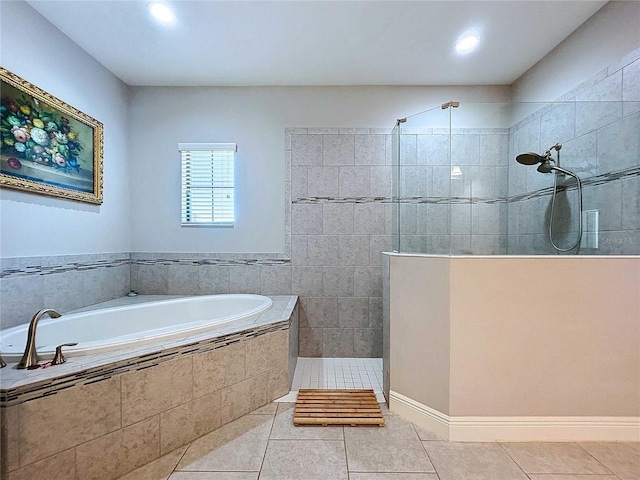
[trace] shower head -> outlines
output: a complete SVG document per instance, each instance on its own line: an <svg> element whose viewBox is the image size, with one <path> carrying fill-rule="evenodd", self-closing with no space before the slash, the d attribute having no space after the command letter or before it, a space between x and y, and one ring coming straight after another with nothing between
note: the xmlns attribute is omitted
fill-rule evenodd
<svg viewBox="0 0 640 480"><path fill-rule="evenodd" d="M538 163L542 163L548 160L549 156L542 156L538 154L531 152L527 152L529 153L524 153L517 155L516 160L519 163L525 165L534 165Z"/></svg>
<svg viewBox="0 0 640 480"><path fill-rule="evenodd" d="M538 166L537 171L541 173L549 173L553 170L556 170L556 166L555 168L548 159L544 161Z"/></svg>

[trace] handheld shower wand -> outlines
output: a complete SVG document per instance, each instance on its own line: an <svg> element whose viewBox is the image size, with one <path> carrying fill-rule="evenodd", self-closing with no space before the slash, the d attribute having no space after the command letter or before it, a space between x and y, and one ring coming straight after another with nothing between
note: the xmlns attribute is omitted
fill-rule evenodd
<svg viewBox="0 0 640 480"><path fill-rule="evenodd" d="M559 252L566 252L574 249L579 245L582 237L582 191L581 182L578 176L570 171L560 167L560 151L562 147L561 143L557 143L551 147L542 155L531 152L521 154L516 157L517 162L524 165L531 165L540 164L537 169L538 172L543 173L555 172L554 179L554 184L548 234L550 242L554 248ZM553 217L557 192L557 174L560 173L573 177L576 181L578 189L579 213L578 221L579 229L577 240L570 248L562 248L555 244L552 233ZM551 151L556 150L556 160L552 159Z"/></svg>

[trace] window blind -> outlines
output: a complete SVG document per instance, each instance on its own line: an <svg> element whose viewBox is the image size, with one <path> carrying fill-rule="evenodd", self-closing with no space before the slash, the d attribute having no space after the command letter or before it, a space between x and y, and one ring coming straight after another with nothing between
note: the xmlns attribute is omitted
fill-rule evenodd
<svg viewBox="0 0 640 480"><path fill-rule="evenodd" d="M181 222L183 226L196 225L225 226L233 226L235 218L234 191L234 164L237 145L233 144L177 144L181 155Z"/></svg>

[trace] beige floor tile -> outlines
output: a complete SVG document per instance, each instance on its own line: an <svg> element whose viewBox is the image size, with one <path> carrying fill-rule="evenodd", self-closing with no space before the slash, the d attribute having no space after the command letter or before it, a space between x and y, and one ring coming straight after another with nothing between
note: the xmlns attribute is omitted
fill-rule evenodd
<svg viewBox="0 0 640 480"><path fill-rule="evenodd" d="M270 403L268 404L263 406L251 412L250 413L250 414L261 415L275 415L278 405L277 403Z"/></svg>
<svg viewBox="0 0 640 480"><path fill-rule="evenodd" d="M260 480L348 480L344 444L343 440L270 440L268 445L260 475Z"/></svg>
<svg viewBox="0 0 640 480"><path fill-rule="evenodd" d="M412 424L396 415L388 414L385 418L385 427L345 427L344 431L349 470L355 472L398 472L431 473L435 471L424 449Z"/></svg>
<svg viewBox="0 0 640 480"><path fill-rule="evenodd" d="M608 474L613 473L604 467L583 449L575 443L502 443L501 445L511 457L526 473L541 474Z"/></svg>
<svg viewBox="0 0 640 480"><path fill-rule="evenodd" d="M421 441L441 441L446 440L441 437L434 432L428 429L419 426L415 424L413 425Z"/></svg>
<svg viewBox="0 0 640 480"><path fill-rule="evenodd" d="M415 440L419 442L419 437L412 423L395 414L388 413L383 415L385 422L385 427L379 427L375 426L371 427L366 426L356 427L345 427L345 437L354 440L379 441L382 442L390 440Z"/></svg>
<svg viewBox="0 0 640 480"><path fill-rule="evenodd" d="M174 472L168 480L258 480L258 472Z"/></svg>
<svg viewBox="0 0 640 480"><path fill-rule="evenodd" d="M606 467L618 476L622 480L636 480L640 479L640 442L622 442L618 443L614 442L601 443L580 443L579 445Z"/></svg>
<svg viewBox="0 0 640 480"><path fill-rule="evenodd" d="M458 443L442 441L424 441L424 446L441 480L465 480L469 479L480 480L527 480L527 477L518 466L497 443Z"/></svg>
<svg viewBox="0 0 640 480"><path fill-rule="evenodd" d="M184 446L173 451L135 470L120 478L119 480L167 480L182 457L187 450L187 446Z"/></svg>
<svg viewBox="0 0 640 480"><path fill-rule="evenodd" d="M544 474L540 475L530 474L529 477L532 480L620 480L616 475L555 475Z"/></svg>
<svg viewBox="0 0 640 480"><path fill-rule="evenodd" d="M293 426L293 417L295 404L289 403L279 403L278 410L274 420L274 424L271 432L270 439L308 439L339 440L343 440L343 427L339 426L329 426L325 427L319 426Z"/></svg>
<svg viewBox="0 0 640 480"><path fill-rule="evenodd" d="M353 473L349 472L349 480L438 480L438 476L435 474L409 473Z"/></svg>
<svg viewBox="0 0 640 480"><path fill-rule="evenodd" d="M192 442L176 469L182 471L209 471L214 472L221 471L259 471L266 447L269 434L273 421L273 417L265 415L246 415Z"/></svg>

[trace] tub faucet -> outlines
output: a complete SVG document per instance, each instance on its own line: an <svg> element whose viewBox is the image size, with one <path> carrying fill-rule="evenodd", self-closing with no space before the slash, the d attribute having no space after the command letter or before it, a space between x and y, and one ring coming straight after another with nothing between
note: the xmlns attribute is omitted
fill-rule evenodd
<svg viewBox="0 0 640 480"><path fill-rule="evenodd" d="M23 356L16 368L21 369L25 369L38 364L38 357L36 349L36 331L38 323L41 317L47 314L52 318L57 318L62 315L53 309L44 309L37 312L33 317L29 325L27 341Z"/></svg>

